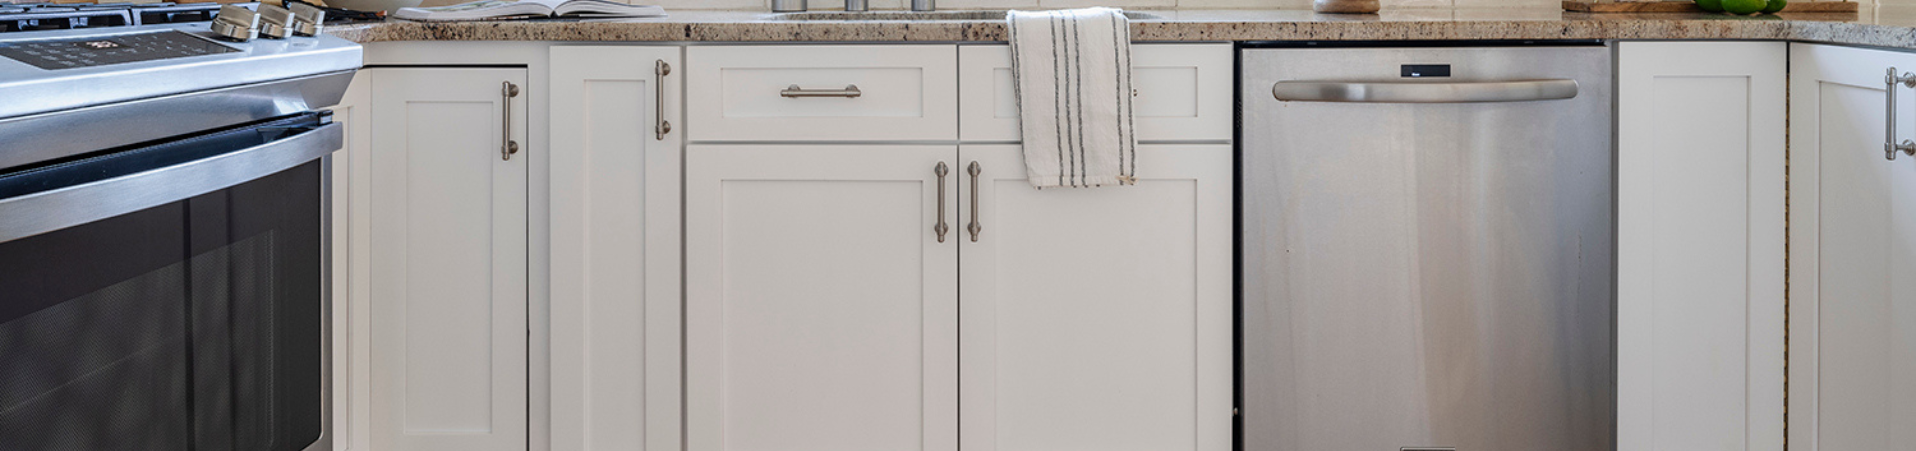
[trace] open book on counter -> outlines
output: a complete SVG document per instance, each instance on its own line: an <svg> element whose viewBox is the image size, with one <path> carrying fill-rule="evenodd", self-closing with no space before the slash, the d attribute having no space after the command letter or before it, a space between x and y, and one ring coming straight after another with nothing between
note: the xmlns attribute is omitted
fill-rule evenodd
<svg viewBox="0 0 1916 451"><path fill-rule="evenodd" d="M418 21L460 21L558 17L599 18L623 18L662 17L666 15L663 8L653 5L635 5L606 0L480 0L461 4L433 7L415 7L401 8L392 13L394 18Z"/></svg>

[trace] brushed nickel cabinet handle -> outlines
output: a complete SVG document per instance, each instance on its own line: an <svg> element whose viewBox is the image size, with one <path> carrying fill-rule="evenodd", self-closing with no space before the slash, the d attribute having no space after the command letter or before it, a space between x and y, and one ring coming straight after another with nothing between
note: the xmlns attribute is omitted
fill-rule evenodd
<svg viewBox="0 0 1916 451"><path fill-rule="evenodd" d="M502 160L509 161L512 155L519 151L519 144L512 139L510 126L511 120L511 99L519 95L519 89L515 84L509 82L502 82L502 134L503 142L501 152Z"/></svg>
<svg viewBox="0 0 1916 451"><path fill-rule="evenodd" d="M1272 88L1273 97L1281 101L1373 103L1448 103L1515 102L1569 99L1577 96L1579 90L1576 81L1567 79L1489 82L1459 82L1449 83L1391 82L1278 81Z"/></svg>
<svg viewBox="0 0 1916 451"><path fill-rule="evenodd" d="M860 97L862 93L856 85L850 84L846 85L843 89L805 89L795 84L793 84L780 91L781 97L796 98L832 97L855 98Z"/></svg>
<svg viewBox="0 0 1916 451"><path fill-rule="evenodd" d="M1906 72L1899 76L1895 67L1889 67L1885 76L1886 90L1886 122L1885 127L1886 139L1884 143L1885 158L1892 161L1896 159L1896 152L1900 151L1910 155L1916 155L1916 141L1906 139L1899 143L1896 140L1895 126L1896 122L1896 92L1899 84L1909 87L1916 88L1916 76Z"/></svg>
<svg viewBox="0 0 1916 451"><path fill-rule="evenodd" d="M665 77L670 74L672 70L670 65L662 60L657 60L655 66L655 73L657 77L655 81L655 115L657 122L655 129L656 139L662 141L666 135L672 131L672 125L665 119L664 112L665 91L664 84Z"/></svg>
<svg viewBox="0 0 1916 451"><path fill-rule="evenodd" d="M979 164L975 160L969 164L967 171L968 171L971 180L970 189L970 220L967 228L972 242L978 242L980 233L982 229L979 219L979 176L982 172Z"/></svg>
<svg viewBox="0 0 1916 451"><path fill-rule="evenodd" d="M945 204L946 194L945 188L946 184L945 178L948 173L948 166L943 162L939 162L934 171L938 178L937 185L937 222L934 227L938 242L943 243L949 228L946 222Z"/></svg>

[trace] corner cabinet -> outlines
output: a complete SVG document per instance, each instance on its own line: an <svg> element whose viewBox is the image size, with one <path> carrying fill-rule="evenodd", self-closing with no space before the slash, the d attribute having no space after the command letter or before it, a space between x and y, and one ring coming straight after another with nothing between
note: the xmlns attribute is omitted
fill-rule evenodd
<svg viewBox="0 0 1916 451"><path fill-rule="evenodd" d="M1889 85L1886 74L1904 75L1916 71L1916 53L1813 44L1790 44L1789 263L1789 448L1793 451L1907 449L1916 439L1916 341L1916 253L1916 157L1885 145L1916 138L1916 90L1904 83Z"/></svg>
<svg viewBox="0 0 1916 451"><path fill-rule="evenodd" d="M678 47L555 45L549 49L550 118L551 442L552 450L679 450L681 441L680 180L682 149L679 95L683 76Z"/></svg>
<svg viewBox="0 0 1916 451"><path fill-rule="evenodd" d="M518 68L371 68L371 147L363 180L366 191L368 303L370 307L370 424L373 449L416 451L503 451L524 449L527 439L528 153L525 94L509 95L514 86L524 91L527 70Z"/></svg>
<svg viewBox="0 0 1916 451"><path fill-rule="evenodd" d="M1823 450L1895 449L1916 441L1916 345L1916 239L1916 142L1916 107L1916 53L1827 45L1772 42L1624 42L1619 48L1619 447L1624 449Z"/></svg>
<svg viewBox="0 0 1916 451"><path fill-rule="evenodd" d="M1622 42L1618 50L1618 272L1617 276L1618 448L1628 450L1782 451L1783 447L1785 114L1786 46L1779 42Z"/></svg>

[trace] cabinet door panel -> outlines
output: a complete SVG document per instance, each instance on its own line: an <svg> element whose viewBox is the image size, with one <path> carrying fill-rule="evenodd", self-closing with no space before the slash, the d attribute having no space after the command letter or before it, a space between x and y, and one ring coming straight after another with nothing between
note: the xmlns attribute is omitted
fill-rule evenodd
<svg viewBox="0 0 1916 451"><path fill-rule="evenodd" d="M372 390L374 447L399 450L512 450L526 447L527 157L501 160L503 108L512 108L510 129L514 139L525 140L524 95L502 106L501 82L524 84L526 76L522 69L394 69L374 75L373 114L381 124L373 131L371 220Z"/></svg>
<svg viewBox="0 0 1916 451"><path fill-rule="evenodd" d="M660 110L676 125L681 74L678 47L556 46L551 48L552 292L552 441L554 450L606 450L679 449L680 440L680 177L682 132L657 133ZM660 63L671 65L677 73L660 77L657 68Z"/></svg>
<svg viewBox="0 0 1916 451"><path fill-rule="evenodd" d="M1783 127L1786 49L1776 42L1629 42L1619 49L1618 263L1618 444L1624 449L1782 450L1783 330Z"/></svg>
<svg viewBox="0 0 1916 451"><path fill-rule="evenodd" d="M961 161L979 164L977 212L972 211L970 174L960 190L961 290L961 431L966 451L1080 449L1121 450L1225 450L1231 447L1231 147L1140 145L1140 181L1136 186L1036 190L1026 182L1020 146L964 146ZM974 218L982 228L975 242L965 230Z"/></svg>
<svg viewBox="0 0 1916 451"><path fill-rule="evenodd" d="M1793 450L1895 449L1916 439L1916 370L1916 283L1908 276L1916 271L1916 159L1902 154L1895 160L1884 159L1885 70L1893 66L1898 74L1916 71L1916 54L1821 45L1792 44L1790 190L1790 445ZM1910 108L1916 91L1898 86L1897 141L1916 137L1916 108Z"/></svg>
<svg viewBox="0 0 1916 451"><path fill-rule="evenodd" d="M690 146L687 155L687 446L695 451L868 450L953 451L956 447L956 228L940 243L933 229L943 205L947 220L956 226L956 202L941 202L935 167L943 161L950 167L946 189L956 189L955 149L949 146Z"/></svg>

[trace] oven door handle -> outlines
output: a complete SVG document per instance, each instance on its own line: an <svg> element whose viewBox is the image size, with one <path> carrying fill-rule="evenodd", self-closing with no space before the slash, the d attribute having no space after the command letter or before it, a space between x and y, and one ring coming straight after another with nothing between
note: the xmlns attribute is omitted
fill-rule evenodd
<svg viewBox="0 0 1916 451"><path fill-rule="evenodd" d="M0 199L0 243L84 224L185 199L237 185L291 168L322 157L341 147L343 140L342 124L329 123L268 142L205 158L116 177L8 198Z"/></svg>
<svg viewBox="0 0 1916 451"><path fill-rule="evenodd" d="M1568 79L1433 83L1427 82L1341 82L1319 81L1281 81L1274 83L1272 95L1279 101L1364 103L1462 103L1517 102L1568 99L1576 97L1579 89L1577 81Z"/></svg>

